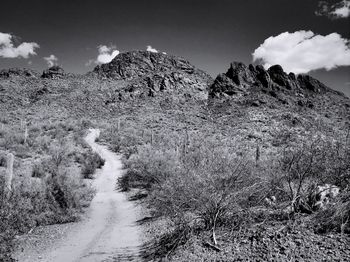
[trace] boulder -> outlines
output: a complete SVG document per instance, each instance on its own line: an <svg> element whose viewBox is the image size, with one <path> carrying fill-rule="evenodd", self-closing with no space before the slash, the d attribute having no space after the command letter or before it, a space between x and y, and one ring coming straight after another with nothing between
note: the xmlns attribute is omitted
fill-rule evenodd
<svg viewBox="0 0 350 262"><path fill-rule="evenodd" d="M230 67L226 73L226 76L232 80L236 85L244 87L247 87L254 84L255 82L255 68L253 72L247 67L247 66L240 62L234 62L230 64Z"/></svg>
<svg viewBox="0 0 350 262"><path fill-rule="evenodd" d="M53 66L43 71L42 76L42 78L52 78L50 79L60 78L64 76L65 75L64 71L61 67L57 66Z"/></svg>
<svg viewBox="0 0 350 262"><path fill-rule="evenodd" d="M288 89L292 89L292 85L293 86L288 75L284 72L283 68L279 65L273 65L275 66L271 66L268 70L268 72L270 76L272 81L276 83L278 85L282 87L284 87Z"/></svg>
<svg viewBox="0 0 350 262"><path fill-rule="evenodd" d="M317 186L315 193L315 197L313 198L317 201L313 204L315 210L325 209L328 204L329 204L330 200L334 198L339 195L340 191L340 188L334 185L326 184L322 185Z"/></svg>
<svg viewBox="0 0 350 262"><path fill-rule="evenodd" d="M0 71L0 77L3 78L7 78L13 76L30 77L37 77L39 73L33 70L22 68L24 69L18 68L12 68L8 69L5 69Z"/></svg>
<svg viewBox="0 0 350 262"><path fill-rule="evenodd" d="M327 87L319 81L315 79L308 75L298 75L297 80L298 83L301 89L307 90L318 93L326 89L327 89Z"/></svg>
<svg viewBox="0 0 350 262"><path fill-rule="evenodd" d="M262 65L257 65L256 68L256 76L258 80L262 85L263 87L270 88L271 79L269 74L264 68Z"/></svg>
<svg viewBox="0 0 350 262"><path fill-rule="evenodd" d="M213 97L221 94L225 94L231 96L235 94L239 91L239 88L236 83L233 82L231 78L230 78L225 74L220 74L214 81L213 85L210 87L209 92L209 96Z"/></svg>

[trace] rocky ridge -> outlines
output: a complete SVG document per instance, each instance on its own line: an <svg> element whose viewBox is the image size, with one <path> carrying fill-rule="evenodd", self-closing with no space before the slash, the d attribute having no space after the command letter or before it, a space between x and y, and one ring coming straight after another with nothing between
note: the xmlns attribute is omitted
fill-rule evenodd
<svg viewBox="0 0 350 262"><path fill-rule="evenodd" d="M64 72L63 68L62 68L58 66L53 66L49 68L45 70L44 70L41 76L43 78L52 78L50 79L60 78L65 76L65 72Z"/></svg>
<svg viewBox="0 0 350 262"><path fill-rule="evenodd" d="M175 94L184 93L186 96L201 99L207 99L207 89L213 80L206 72L197 69L186 60L182 58L160 53L155 53L144 51L133 51L120 54L113 59L110 63L99 65L92 71L100 78L104 78L116 80L123 80L129 82L120 93L120 97L127 96L131 93L135 96L141 97L148 96L153 97L160 93L171 93Z"/></svg>
<svg viewBox="0 0 350 262"><path fill-rule="evenodd" d="M266 71L262 65L253 66L251 63L248 67L242 63L238 62L233 62L226 73L218 75L213 84L210 88L209 93L209 97L217 97L239 95L245 95L249 89L253 87L259 87L264 90L269 92L272 95L277 92L293 92L297 95L308 93L319 93L332 92L344 96L339 92L337 92L329 88L316 79L308 75L299 75L297 76L293 73L287 74L280 65L276 65L272 66Z"/></svg>

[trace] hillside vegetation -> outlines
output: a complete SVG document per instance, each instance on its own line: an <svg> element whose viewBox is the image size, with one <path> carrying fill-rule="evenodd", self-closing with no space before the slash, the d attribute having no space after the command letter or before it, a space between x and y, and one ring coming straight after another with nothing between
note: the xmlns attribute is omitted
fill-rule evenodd
<svg viewBox="0 0 350 262"><path fill-rule="evenodd" d="M42 75L28 70L6 70L0 73L0 110L3 127L0 140L3 157L10 153L15 155L15 181L26 174L36 178L24 179L13 201L3 201L7 205L21 201L32 201L34 192L42 197L39 205L32 202L29 206L37 211L28 221L38 224L71 221L91 197L92 193L84 177L89 178L101 161L92 155L82 141L84 131L92 125L97 126L102 130L101 142L107 143L111 149L122 154L127 171L118 184L122 190L135 192L132 198L142 202L149 212L149 218L142 221L150 237L144 252L145 259L179 261L233 261L250 259L263 261L270 260L298 260L313 261L350 259L350 252L347 246L350 228L349 189L350 169L349 148L350 99L308 76L287 75L279 65L266 70L259 66L246 66L240 63L232 63L226 73L218 76L215 80L183 59L168 55L134 51L118 55L111 63L96 67L94 71L84 75L65 74L62 69L54 68ZM317 187L327 184L340 188L340 194L319 210L314 198ZM59 185L64 194L65 202L52 198L52 188ZM34 225L27 225L22 229L11 229L12 235L26 230ZM49 216L53 210L58 210L62 216ZM27 142L23 143L25 129L28 133ZM64 160L56 161L56 155L61 155ZM80 192L71 197L69 192L76 192ZM36 190L23 188L36 186ZM30 212L19 209L17 213Z"/></svg>

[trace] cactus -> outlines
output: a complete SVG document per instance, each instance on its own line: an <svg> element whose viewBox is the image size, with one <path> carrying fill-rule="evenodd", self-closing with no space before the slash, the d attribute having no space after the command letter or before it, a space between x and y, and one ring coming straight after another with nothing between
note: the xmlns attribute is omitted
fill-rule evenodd
<svg viewBox="0 0 350 262"><path fill-rule="evenodd" d="M121 129L120 120L120 118L118 118L117 123L117 132L119 133Z"/></svg>
<svg viewBox="0 0 350 262"><path fill-rule="evenodd" d="M26 144L28 136L28 130L27 125L25 125L24 138L24 144Z"/></svg>
<svg viewBox="0 0 350 262"><path fill-rule="evenodd" d="M190 136L186 128L185 135L183 146L183 153L184 157L188 152L187 151L189 150L187 150L190 144Z"/></svg>
<svg viewBox="0 0 350 262"><path fill-rule="evenodd" d="M255 161L256 159L256 164L257 166L260 159L260 147L257 143L256 150L256 154Z"/></svg>
<svg viewBox="0 0 350 262"><path fill-rule="evenodd" d="M6 190L9 194L12 190L12 187L13 171L14 155L11 153L10 152L7 156L7 167L5 181L5 192Z"/></svg>
<svg viewBox="0 0 350 262"><path fill-rule="evenodd" d="M154 142L154 137L153 130L151 130L151 141L150 142L152 146Z"/></svg>

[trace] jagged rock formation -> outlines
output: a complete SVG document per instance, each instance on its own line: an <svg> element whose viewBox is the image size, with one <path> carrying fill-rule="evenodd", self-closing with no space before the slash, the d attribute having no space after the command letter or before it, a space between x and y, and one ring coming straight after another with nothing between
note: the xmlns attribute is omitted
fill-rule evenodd
<svg viewBox="0 0 350 262"><path fill-rule="evenodd" d="M65 74L64 70L61 67L57 66L53 66L49 68L45 70L44 70L41 77L44 78L49 78L54 79L63 77Z"/></svg>
<svg viewBox="0 0 350 262"><path fill-rule="evenodd" d="M287 74L280 65L275 65L266 70L260 65L255 66L251 65L247 66L242 63L237 62L233 62L228 70L225 74L221 74L215 79L214 84L210 87L209 94L210 97L217 97L238 95L242 95L246 94L250 88L257 87L263 89L268 92L273 96L276 96L276 92L283 92L290 91L296 94L301 94L311 92L318 93L334 91L327 87L317 80L308 75L299 75L296 77L294 73Z"/></svg>
<svg viewBox="0 0 350 262"><path fill-rule="evenodd" d="M197 69L187 61L181 58L161 53L155 53L144 51L133 51L120 54L113 59L110 63L97 66L93 71L99 78L105 78L117 80L123 80L129 82L126 86L119 94L119 99L128 96L149 96L153 97L160 93L170 92L174 94L182 93L189 97L193 97L201 99L206 99L207 95L207 89L212 80L208 74L202 71Z"/></svg>
<svg viewBox="0 0 350 262"><path fill-rule="evenodd" d="M33 70L22 68L11 68L9 69L4 69L0 71L0 78L8 78L12 76L27 77L38 77L39 73Z"/></svg>

